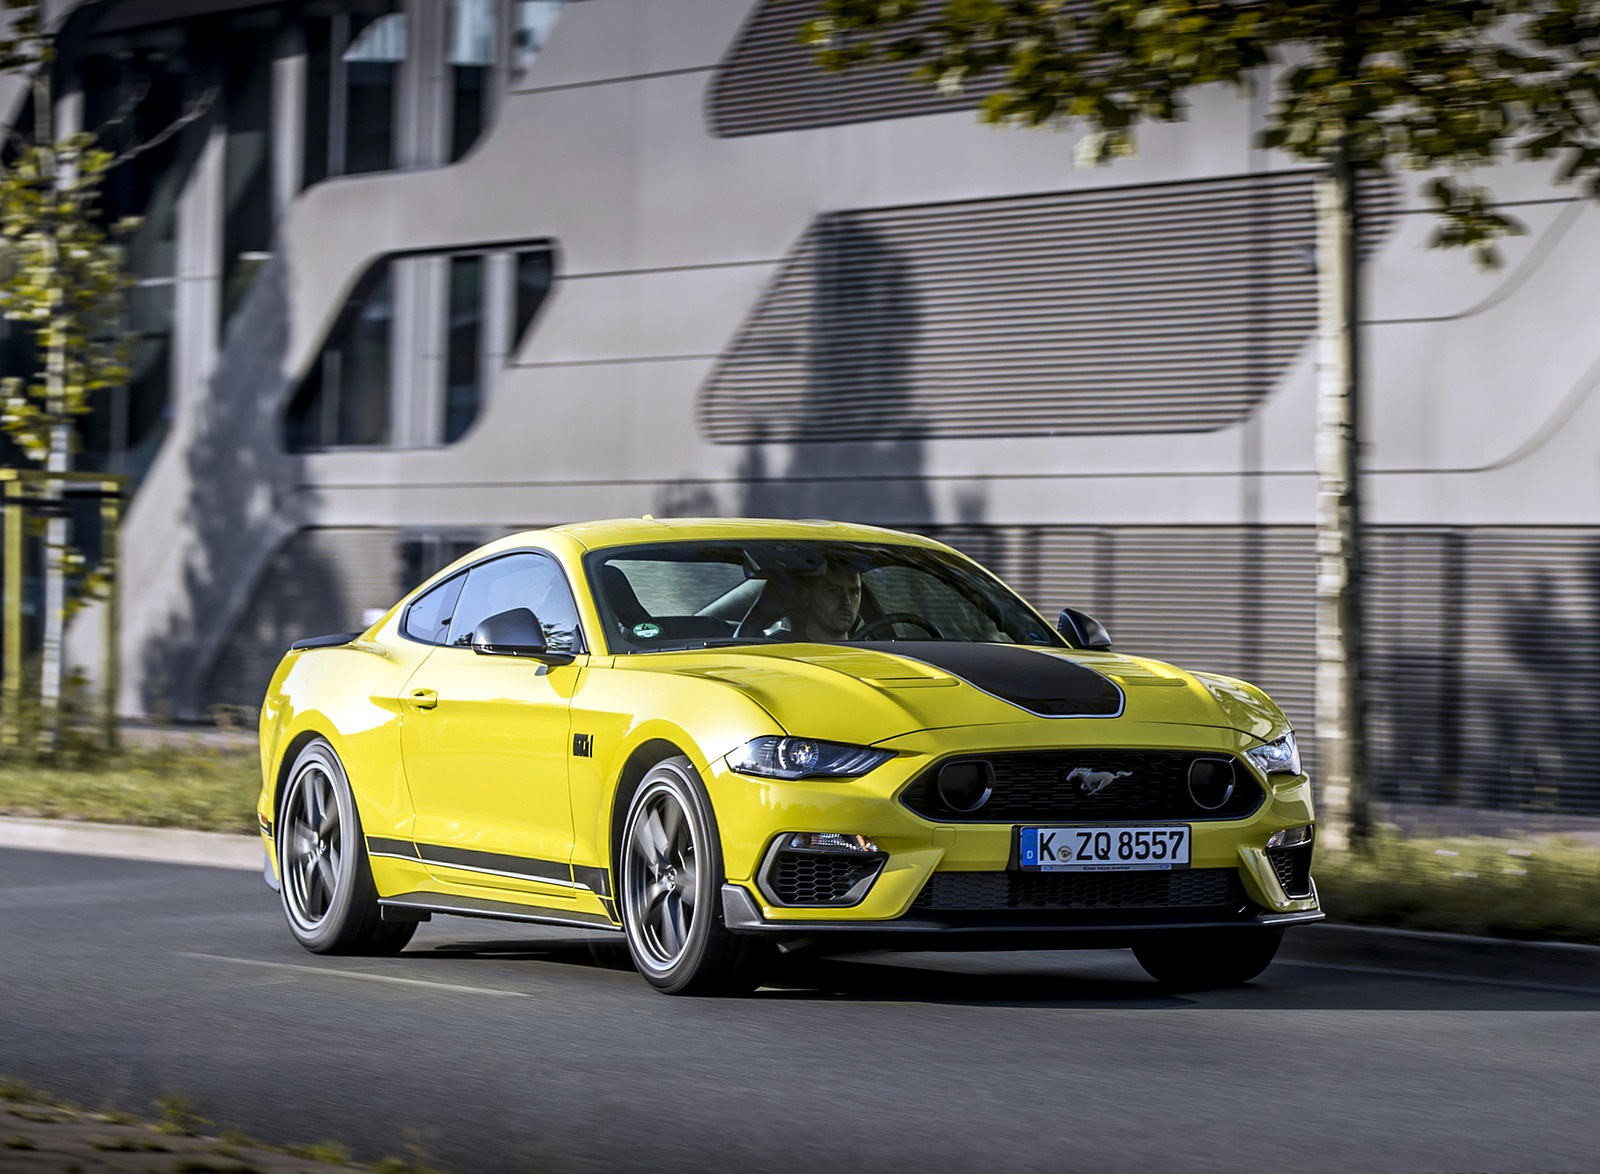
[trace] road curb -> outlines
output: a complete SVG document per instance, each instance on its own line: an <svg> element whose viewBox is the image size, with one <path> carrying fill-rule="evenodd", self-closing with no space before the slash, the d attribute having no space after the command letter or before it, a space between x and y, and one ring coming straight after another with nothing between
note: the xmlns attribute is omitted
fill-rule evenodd
<svg viewBox="0 0 1600 1174"><path fill-rule="evenodd" d="M1600 992L1600 947L1573 943L1520 941L1444 933L1324 922L1286 934L1280 958L1286 961L1478 979L1499 982L1522 983Z"/></svg>
<svg viewBox="0 0 1600 1174"><path fill-rule="evenodd" d="M35 818L0 817L0 847L100 856L174 864L185 864L261 871L265 855L259 836Z"/></svg>

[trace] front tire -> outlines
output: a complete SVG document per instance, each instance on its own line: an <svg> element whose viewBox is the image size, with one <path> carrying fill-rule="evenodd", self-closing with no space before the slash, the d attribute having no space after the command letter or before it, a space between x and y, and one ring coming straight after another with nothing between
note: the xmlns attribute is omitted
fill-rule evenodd
<svg viewBox="0 0 1600 1174"><path fill-rule="evenodd" d="M276 838L282 906L292 934L307 951L324 954L391 954L399 952L415 933L416 922L383 922L354 798L343 766L329 743L319 738L309 743L296 758L285 789Z"/></svg>
<svg viewBox="0 0 1600 1174"><path fill-rule="evenodd" d="M621 910L629 951L636 968L652 986L667 994L747 993L757 985L755 962L759 945L729 933L722 924L719 906L723 867L713 809L690 760L677 756L657 764L646 774L630 804L621 844Z"/></svg>
<svg viewBox="0 0 1600 1174"><path fill-rule="evenodd" d="M1279 929L1210 929L1170 931L1138 943L1132 948L1136 958L1149 975L1171 991L1193 991L1216 989L1240 985L1257 977L1270 965L1281 943L1283 931Z"/></svg>

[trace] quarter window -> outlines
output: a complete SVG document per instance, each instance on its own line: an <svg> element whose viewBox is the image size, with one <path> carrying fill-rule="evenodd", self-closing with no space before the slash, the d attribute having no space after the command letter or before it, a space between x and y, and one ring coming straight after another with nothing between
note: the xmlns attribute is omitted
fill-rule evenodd
<svg viewBox="0 0 1600 1174"><path fill-rule="evenodd" d="M528 608L538 618L550 651L573 652L581 650L576 609L566 578L558 564L546 555L520 552L477 565L469 573L449 626L448 643L457 646L469 646L473 631L484 619L515 608Z"/></svg>
<svg viewBox="0 0 1600 1174"><path fill-rule="evenodd" d="M453 613L468 576L457 575L420 596L408 608L403 627L404 634L412 639L431 644L445 643Z"/></svg>

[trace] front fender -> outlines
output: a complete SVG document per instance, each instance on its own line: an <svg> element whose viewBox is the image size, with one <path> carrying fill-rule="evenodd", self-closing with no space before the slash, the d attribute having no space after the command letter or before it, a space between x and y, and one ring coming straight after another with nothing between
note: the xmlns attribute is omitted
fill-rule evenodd
<svg viewBox="0 0 1600 1174"><path fill-rule="evenodd" d="M569 779L574 817L574 865L609 869L616 822L625 816L625 804L617 803L619 787L638 778L638 766L680 753L688 758L703 779L709 777L711 765L736 747L756 736L785 733L775 719L736 686L712 679L668 676L593 663L572 704L573 750ZM587 737L588 755L578 752Z"/></svg>

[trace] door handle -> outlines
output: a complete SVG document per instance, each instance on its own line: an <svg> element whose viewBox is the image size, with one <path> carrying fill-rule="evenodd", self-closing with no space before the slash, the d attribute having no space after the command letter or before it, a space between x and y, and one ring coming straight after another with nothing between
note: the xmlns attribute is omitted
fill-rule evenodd
<svg viewBox="0 0 1600 1174"><path fill-rule="evenodd" d="M438 693L431 689L415 689L410 692L408 700L413 708L420 710L430 710L436 707L438 703Z"/></svg>

